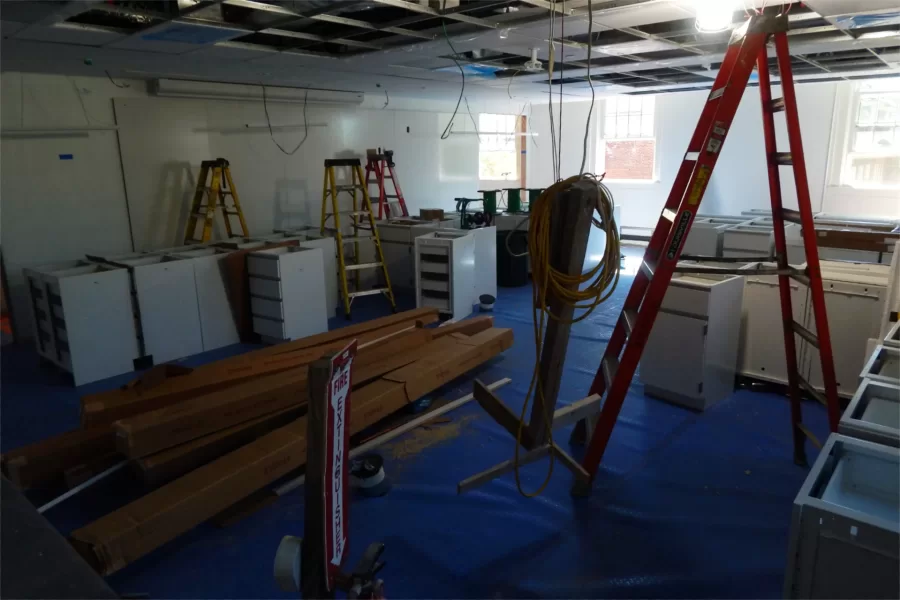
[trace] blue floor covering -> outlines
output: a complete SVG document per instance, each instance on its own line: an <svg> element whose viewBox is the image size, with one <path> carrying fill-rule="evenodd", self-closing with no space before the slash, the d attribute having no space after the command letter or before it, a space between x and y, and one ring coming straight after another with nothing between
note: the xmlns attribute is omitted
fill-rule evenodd
<svg viewBox="0 0 900 600"><path fill-rule="evenodd" d="M569 492L572 475L558 467L544 493L533 500L519 496L512 474L458 497L456 482L513 456L513 439L472 403L450 414L452 421L409 433L381 448L393 487L385 498L355 499L350 508L350 567L372 540L386 543L385 589L390 598L517 598L562 597L769 598L781 596L792 502L808 470L793 464L788 402L777 395L741 390L701 414L644 396L637 377L631 388L589 498L574 499ZM272 577L272 557L283 534L302 535L303 493L295 492L228 528L202 525L111 576L107 581L120 593L146 593L153 598L296 598L277 589ZM4 451L77 426L78 395L111 388L131 378L123 376L75 388L53 369L39 366L31 348L9 347L2 350L2 414L0 443ZM534 359L529 287L499 290L494 324L515 329L516 344L503 355L440 390L436 397L453 399L469 392L475 376L488 383L507 376L514 380L497 394L518 411L528 386ZM574 326L561 386L560 403L567 403L585 396L632 279L625 276L615 294L590 317ZM142 494L132 473L124 470L45 514L64 535ZM810 402L804 404L804 421L822 440L828 433L824 409ZM533 491L542 481L549 463L541 461L523 468L523 487ZM182 363L194 366L251 348L235 346L185 359ZM382 309L375 300L355 310L355 321L377 315ZM568 447L568 429L556 433L563 446ZM31 495L36 504L46 496Z"/></svg>

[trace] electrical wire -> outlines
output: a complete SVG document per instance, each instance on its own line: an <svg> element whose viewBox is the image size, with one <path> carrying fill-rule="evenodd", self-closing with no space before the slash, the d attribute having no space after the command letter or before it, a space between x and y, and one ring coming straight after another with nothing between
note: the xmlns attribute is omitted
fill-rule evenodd
<svg viewBox="0 0 900 600"><path fill-rule="evenodd" d="M557 165L558 171L555 175L555 181L561 180L561 175L562 163L561 159L562 149L562 139L563 125L562 121L563 113L563 86L561 82L559 85L559 118L557 130L558 131L557 152ZM565 35L564 31L565 19L565 0L562 0L562 5L563 15L560 23L561 27L560 70L560 76L565 77L564 69L565 59ZM551 96L551 104L552 102L552 94Z"/></svg>
<svg viewBox="0 0 900 600"><path fill-rule="evenodd" d="M451 134L451 128L454 120L457 114L464 96L465 86L465 73L462 66L456 57L457 53L450 39L446 29L445 19L441 17L441 25L445 39L451 50L451 56L459 70L461 75L461 84L459 96L456 106L450 119L445 129L440 136L441 141L447 139ZM446 0L443 0L443 9L446 9Z"/></svg>
<svg viewBox="0 0 900 600"><path fill-rule="evenodd" d="M466 108L471 121L472 121L476 135L480 144L481 140L480 135L477 124L473 116L468 103L467 97L464 97Z"/></svg>
<svg viewBox="0 0 900 600"><path fill-rule="evenodd" d="M294 149L290 151L285 150L275 138L267 105L267 94L265 85L261 84L263 96L264 111L270 136L273 142L283 154L291 156L297 152L307 139L309 130L307 115L308 97L308 88L305 93L304 96L303 110L302 110L304 125L304 136Z"/></svg>
<svg viewBox="0 0 900 600"><path fill-rule="evenodd" d="M108 78L111 83L116 87L121 89L130 88L130 84L120 84L113 80L113 79L108 70L105 70L104 72Z"/></svg>
<svg viewBox="0 0 900 600"><path fill-rule="evenodd" d="M388 106L390 101L388 93L388 92L386 89L384 90L386 99L385 103L382 108L382 110L386 109Z"/></svg>
<svg viewBox="0 0 900 600"><path fill-rule="evenodd" d="M591 102L585 128L583 143L583 151L579 174L583 174L587 157L589 133L592 115L595 103L595 90L592 82L591 75L592 45L592 28L593 24L592 15L592 0L588 0L587 7L589 25L588 23L587 60L587 78L590 86L591 94Z"/></svg>
<svg viewBox="0 0 900 600"><path fill-rule="evenodd" d="M554 29L555 21L555 10L551 5L550 12L549 25L550 29L548 55L548 107L551 143L551 158L554 182L559 179L560 168L558 164L557 143L555 128L555 120L553 112L553 78L555 55Z"/></svg>
<svg viewBox="0 0 900 600"><path fill-rule="evenodd" d="M543 387L540 375L540 362L545 329L551 319L563 324L571 325L586 318L615 291L620 276L620 242L614 215L615 204L611 191L595 176L589 173L576 175L554 184L542 192L530 208L528 245L531 256L533 301L532 312L535 348L535 362L531 380L519 418L514 455L514 470L517 489L524 497L535 497L545 490L553 475L554 457L550 452L548 471L544 481L533 493L523 490L520 475L520 451L522 435L526 426L525 419L530 398L543 407L548 444L553 445L552 415L543 395ZM599 220L592 215L592 225L606 233L606 245L603 259L589 272L570 275L557 270L551 264L551 254L554 249L551 245L552 214L554 206L574 186L587 182L596 186L596 203L590 210L599 212ZM549 308L547 299L552 296L568 307L585 312L565 322Z"/></svg>

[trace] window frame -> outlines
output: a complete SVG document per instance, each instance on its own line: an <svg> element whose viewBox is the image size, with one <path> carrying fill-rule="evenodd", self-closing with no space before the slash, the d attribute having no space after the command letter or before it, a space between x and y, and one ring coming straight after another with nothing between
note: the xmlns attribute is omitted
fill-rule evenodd
<svg viewBox="0 0 900 600"><path fill-rule="evenodd" d="M477 117L478 125L477 133L478 143L478 180L480 183L501 184L513 184L520 181L522 176L520 161L520 155L521 151L520 147L518 131L519 127L519 119L517 115L504 113L478 113ZM510 133L512 146L512 150L483 150L482 145L485 144L484 137L493 135L499 138L507 134L491 133L482 133L483 129L481 122L483 117L499 117L509 117L512 121L512 130ZM482 167L482 155L488 153L495 153L511 153L513 156L514 171L510 174L510 177L505 179L483 178L481 169Z"/></svg>
<svg viewBox="0 0 900 600"><path fill-rule="evenodd" d="M625 137L607 138L605 134L605 128L608 105L608 101L612 98L632 98L628 95L619 95L602 98L597 127L597 140L595 146L596 157L594 161L597 175L606 172L605 146L607 141L653 141L653 171L651 177L647 179L625 179L605 178L603 182L631 185L643 185L654 184L660 182L659 167L658 140L658 127L656 95L648 95L638 96L643 100L648 98L653 100L653 119L652 136Z"/></svg>
<svg viewBox="0 0 900 600"><path fill-rule="evenodd" d="M854 139L857 129L857 115L859 110L861 97L865 92L861 89L866 81L853 82L847 98L847 105L843 107L838 107L840 122L835 124L839 127L839 140L837 156L832 156L832 160L836 159L836 165L833 184L842 187L859 190L892 191L900 191L900 183L892 184L863 183L850 180L849 175L852 156L891 156L900 153L900 149L896 152L853 152ZM887 92L900 94L900 90L893 92Z"/></svg>

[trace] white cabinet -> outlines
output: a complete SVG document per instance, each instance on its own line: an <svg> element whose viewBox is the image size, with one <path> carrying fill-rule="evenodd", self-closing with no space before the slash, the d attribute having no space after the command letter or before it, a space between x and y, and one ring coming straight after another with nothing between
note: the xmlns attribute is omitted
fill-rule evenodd
<svg viewBox="0 0 900 600"><path fill-rule="evenodd" d="M859 375L867 357L866 350L868 338L878 338L881 316L887 291L888 266L876 264L860 264L826 261L821 261L824 295L839 395L851 397L857 389ZM824 390L819 351L801 339L801 373L816 389ZM811 302L807 299L804 326L815 333L815 320ZM804 293L808 296L808 289L804 287Z"/></svg>
<svg viewBox="0 0 900 600"><path fill-rule="evenodd" d="M745 218L715 217L698 217L693 222L682 250L682 255L699 256L722 257L724 232L731 227L746 222Z"/></svg>
<svg viewBox="0 0 900 600"><path fill-rule="evenodd" d="M741 301L744 284L742 277L710 274L685 275L676 274L670 283L642 356L639 375L647 394L698 410L703 410L730 395L733 390L737 362L741 316Z"/></svg>
<svg viewBox="0 0 900 600"><path fill-rule="evenodd" d="M743 298L743 313L738 368L740 374L753 378L787 385L787 361L785 351L778 278L774 276L751 275L746 277ZM791 300L794 320L800 323L805 321L807 296L806 287L791 279L790 284ZM761 263L765 266L775 267L774 263ZM799 342L801 338L795 335L795 341Z"/></svg>
<svg viewBox="0 0 900 600"><path fill-rule="evenodd" d="M341 303L339 295L339 283L336 240L330 237L323 237L307 236L307 238L298 241L298 246L304 248L318 248L322 250L325 284L327 316L334 317L337 313L338 307ZM366 243L372 245L371 241Z"/></svg>
<svg viewBox="0 0 900 600"><path fill-rule="evenodd" d="M875 349L862 370L860 377L881 383L885 383L897 386L900 385L900 349L886 346L879 345Z"/></svg>
<svg viewBox="0 0 900 600"><path fill-rule="evenodd" d="M841 418L839 424L839 432L846 435L890 446L900 447L900 389L897 385L864 378Z"/></svg>
<svg viewBox="0 0 900 600"><path fill-rule="evenodd" d="M436 307L442 314L449 315L455 319L460 319L471 314L473 305L473 292L475 284L475 237L469 231L454 230L433 232L415 238L416 307Z"/></svg>
<svg viewBox="0 0 900 600"><path fill-rule="evenodd" d="M133 289L144 347L144 356L150 357L155 365L198 353L203 350L202 336L193 266L191 262L168 255L147 254L136 258L113 257L109 259L114 265L127 267L132 277Z"/></svg>
<svg viewBox="0 0 900 600"><path fill-rule="evenodd" d="M35 324L35 339L39 354L73 374L75 386L132 371L134 359L139 356L138 343L131 300L129 275L127 270L83 261L26 269L24 273L28 284Z"/></svg>
<svg viewBox="0 0 900 600"><path fill-rule="evenodd" d="M202 348L206 351L238 343L240 339L230 301L224 259L231 251L223 249L210 247L185 251L174 255L189 262L193 268L201 331Z"/></svg>
<svg viewBox="0 0 900 600"><path fill-rule="evenodd" d="M394 220L392 221L380 221L376 223L389 276L391 280L392 287L398 290L414 290L416 285L414 247L415 239L421 235L439 230L439 225L430 223L422 224L408 220Z"/></svg>
<svg viewBox="0 0 900 600"><path fill-rule="evenodd" d="M722 257L746 257L750 260L773 256L774 244L773 230L771 225L761 224L743 224L728 228L723 232L722 243Z"/></svg>
<svg viewBox="0 0 900 600"><path fill-rule="evenodd" d="M486 294L497 298L497 235L496 228L492 226L469 230L469 235L473 236L475 260L473 280L473 293L472 304L479 304L481 295Z"/></svg>
<svg viewBox="0 0 900 600"><path fill-rule="evenodd" d="M293 340L328 331L328 317L323 252L321 248L307 248L299 246L266 249L250 253L247 257L247 266L254 331L270 342Z"/></svg>

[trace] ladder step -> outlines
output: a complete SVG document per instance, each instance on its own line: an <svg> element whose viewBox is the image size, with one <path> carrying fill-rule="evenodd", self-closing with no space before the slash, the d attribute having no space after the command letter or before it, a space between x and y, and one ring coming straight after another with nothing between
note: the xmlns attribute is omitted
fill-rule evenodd
<svg viewBox="0 0 900 600"><path fill-rule="evenodd" d="M344 270L351 271L365 269L370 268L374 268L382 266L382 262L374 262L372 263L362 263L354 265L346 265Z"/></svg>
<svg viewBox="0 0 900 600"><path fill-rule="evenodd" d="M809 287L810 281L804 271L798 269L792 268L789 274L791 278L805 286Z"/></svg>
<svg viewBox="0 0 900 600"><path fill-rule="evenodd" d="M827 400L825 396L817 390L807 381L803 378L798 375L798 382L801 388L804 390L817 401L821 403L823 406L827 406Z"/></svg>
<svg viewBox="0 0 900 600"><path fill-rule="evenodd" d="M817 336L807 328L793 320L792 325L793 331L813 346L818 349L819 347L819 342Z"/></svg>
<svg viewBox="0 0 900 600"><path fill-rule="evenodd" d="M226 209L225 214L230 215L239 215L242 214L238 211L227 211Z"/></svg>
<svg viewBox="0 0 900 600"><path fill-rule="evenodd" d="M798 423L797 427L812 444L818 449L822 449L822 444L818 438L807 428L801 423Z"/></svg>
<svg viewBox="0 0 900 600"><path fill-rule="evenodd" d="M617 357L613 356L605 356L602 361L601 368L607 391L609 390L614 379L619 366L619 361Z"/></svg>
<svg viewBox="0 0 900 600"><path fill-rule="evenodd" d="M631 337L633 331L637 320L637 311L632 309L626 309L622 311L622 318L623 324L625 328L627 337Z"/></svg>
<svg viewBox="0 0 900 600"><path fill-rule="evenodd" d="M786 110L785 109L785 102L783 97L781 98L775 98L770 101L769 110L774 113Z"/></svg>
<svg viewBox="0 0 900 600"><path fill-rule="evenodd" d="M782 216L784 220L794 223L798 224L802 224L802 221L800 212L792 209L782 208Z"/></svg>
<svg viewBox="0 0 900 600"><path fill-rule="evenodd" d="M346 191L359 190L363 190L363 185L339 185L335 187L336 191Z"/></svg>
<svg viewBox="0 0 900 600"><path fill-rule="evenodd" d="M645 260L643 260L640 268L643 273L650 279L652 279L655 271L655 266L650 264Z"/></svg>
<svg viewBox="0 0 900 600"><path fill-rule="evenodd" d="M771 159L778 165L793 165L791 152L776 152L771 155Z"/></svg>
<svg viewBox="0 0 900 600"><path fill-rule="evenodd" d="M387 287L381 287L372 289L353 292L349 292L348 295L350 297L354 297L372 295L389 291Z"/></svg>
<svg viewBox="0 0 900 600"><path fill-rule="evenodd" d="M397 199L400 197L397 195L385 195L385 198L392 199L390 198Z"/></svg>
<svg viewBox="0 0 900 600"><path fill-rule="evenodd" d="M672 210L668 209L664 209L662 212L661 217L669 221L670 222L674 222L676 214L676 212Z"/></svg>
<svg viewBox="0 0 900 600"><path fill-rule="evenodd" d="M342 235L342 243L354 242L365 241L372 241L376 239L374 236L357 236L343 237Z"/></svg>

